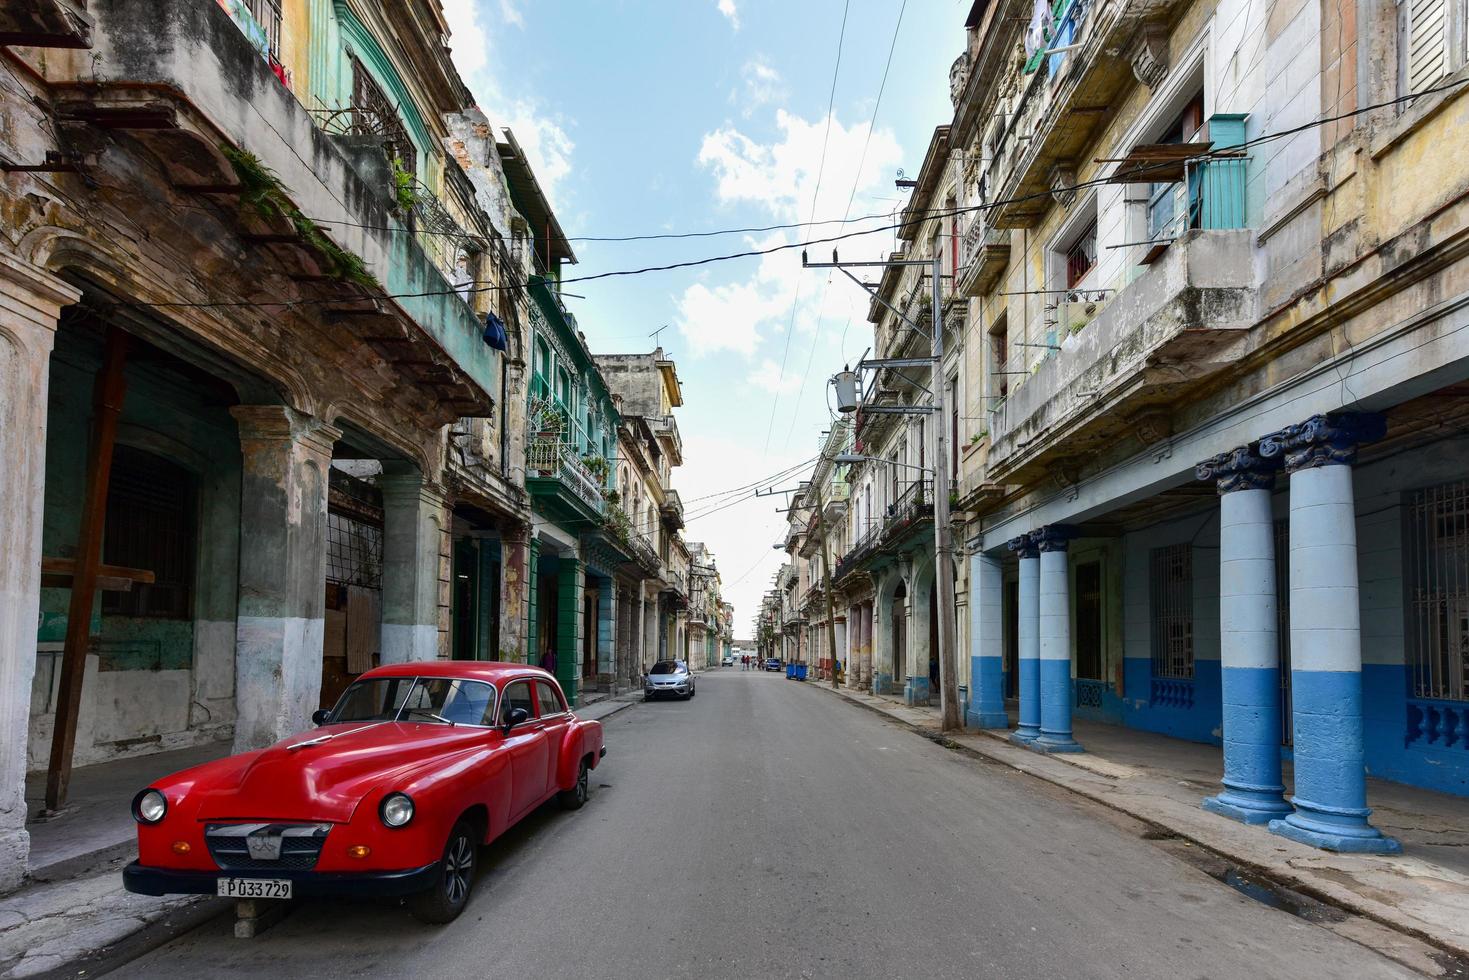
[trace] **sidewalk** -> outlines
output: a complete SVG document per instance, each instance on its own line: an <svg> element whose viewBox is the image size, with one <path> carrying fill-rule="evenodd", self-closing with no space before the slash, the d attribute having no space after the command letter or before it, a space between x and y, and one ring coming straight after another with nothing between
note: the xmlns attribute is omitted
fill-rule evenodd
<svg viewBox="0 0 1469 980"><path fill-rule="evenodd" d="M1394 856L1342 855L1311 848L1204 811L1199 801L1219 788L1220 749L1115 726L1078 721L1074 735L1088 750L1081 754L1043 755L1009 743L1006 731L966 732L944 736L961 750L999 762L1154 825L1302 893L1419 938L1462 957L1469 956L1469 804L1456 798L1379 780L1369 780L1368 792L1376 826L1403 841L1405 853ZM823 684L820 688L925 733L940 729L937 708L911 708L893 700Z"/></svg>

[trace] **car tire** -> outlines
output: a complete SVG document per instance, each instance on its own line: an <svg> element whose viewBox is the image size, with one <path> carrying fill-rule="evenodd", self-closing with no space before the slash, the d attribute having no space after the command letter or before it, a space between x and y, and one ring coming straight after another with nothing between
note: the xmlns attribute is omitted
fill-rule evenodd
<svg viewBox="0 0 1469 980"><path fill-rule="evenodd" d="M589 797L589 774L590 768L588 762L584 759L580 762L577 780L572 789L559 792L557 798L559 804L563 810L572 811L580 809L587 801Z"/></svg>
<svg viewBox="0 0 1469 980"><path fill-rule="evenodd" d="M689 696L692 698L696 695L696 687L691 687L690 694Z"/></svg>
<svg viewBox="0 0 1469 980"><path fill-rule="evenodd" d="M430 924L446 924L456 919L465 908L474 885L478 853L479 837L471 821L461 819L451 828L440 865L440 872L433 886L423 892L410 896L408 903L411 914L420 921Z"/></svg>

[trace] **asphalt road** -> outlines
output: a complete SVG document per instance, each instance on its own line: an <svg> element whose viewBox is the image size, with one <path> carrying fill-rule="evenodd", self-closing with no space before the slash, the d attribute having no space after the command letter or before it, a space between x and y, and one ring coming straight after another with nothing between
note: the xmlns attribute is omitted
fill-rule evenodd
<svg viewBox="0 0 1469 980"><path fill-rule="evenodd" d="M235 940L228 921L218 920L123 967L112 976L142 978L225 977L784 978L1401 977L1417 975L1310 922L1247 899L1141 837L1142 829L1011 770L963 757L844 700L775 675L728 670L700 676L695 700L633 706L606 721L609 756L594 774L592 800L574 815L545 807L485 852L484 868L467 912L449 927L424 927L393 905L356 902L305 904L255 940Z"/></svg>

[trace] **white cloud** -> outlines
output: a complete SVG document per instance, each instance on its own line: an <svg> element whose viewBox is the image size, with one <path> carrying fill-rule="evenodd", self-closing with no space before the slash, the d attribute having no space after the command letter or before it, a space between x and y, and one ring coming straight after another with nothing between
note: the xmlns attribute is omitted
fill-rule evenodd
<svg viewBox="0 0 1469 980"><path fill-rule="evenodd" d="M776 113L777 139L763 143L728 125L705 136L698 160L714 176L717 200L725 204L754 204L778 221L791 223L810 219L819 169L822 174L816 220L843 218L855 183L859 196L880 186L902 158L894 134L882 128L874 132L859 174L858 167L868 130L865 122L848 127L833 118L824 171L820 163L826 120L808 121L781 110ZM696 357L730 351L753 358L767 339L779 336L790 327L793 304L797 332L813 332L823 311L818 306L826 294L817 275L802 270L796 248L764 255L746 278L720 284L697 282L687 287L675 302L675 322ZM746 239L746 248L761 249L861 227L831 225L774 233L762 239ZM785 375L799 377L809 355L809 344L791 344ZM788 390L777 366L761 386L778 395ZM870 250L873 239L853 239L851 248Z"/></svg>
<svg viewBox="0 0 1469 980"><path fill-rule="evenodd" d="M741 86L731 92L730 101L739 106L743 117L748 118L759 108L765 105L783 101L788 93L782 77L775 68L758 56L744 63L741 69Z"/></svg>
<svg viewBox="0 0 1469 980"><path fill-rule="evenodd" d="M748 381L754 387L769 392L795 392L800 386L800 377L794 372L781 372L779 363L773 358L765 358L759 367L749 375Z"/></svg>
<svg viewBox="0 0 1469 980"><path fill-rule="evenodd" d="M509 126L524 149L541 186L554 206L561 210L567 205L560 197L563 180L571 171L575 144L569 134L566 120L548 110L534 98L509 91L494 71L489 54L495 43L479 0L442 0L445 17L450 26L454 61L481 108L495 127ZM523 18L515 0L499 0L500 19L508 25L523 26Z"/></svg>
<svg viewBox="0 0 1469 980"><path fill-rule="evenodd" d="M735 0L718 0L718 11L729 20L734 30L738 31L740 27L739 13L736 5Z"/></svg>

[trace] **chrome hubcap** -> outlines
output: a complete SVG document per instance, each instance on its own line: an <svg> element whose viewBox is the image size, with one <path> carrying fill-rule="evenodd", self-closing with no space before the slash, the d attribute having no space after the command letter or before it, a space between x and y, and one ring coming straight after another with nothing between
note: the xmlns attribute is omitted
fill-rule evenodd
<svg viewBox="0 0 1469 980"><path fill-rule="evenodd" d="M445 859L445 885L448 899L453 904L458 904L468 893L474 863L473 846L467 837L459 836L451 844Z"/></svg>

